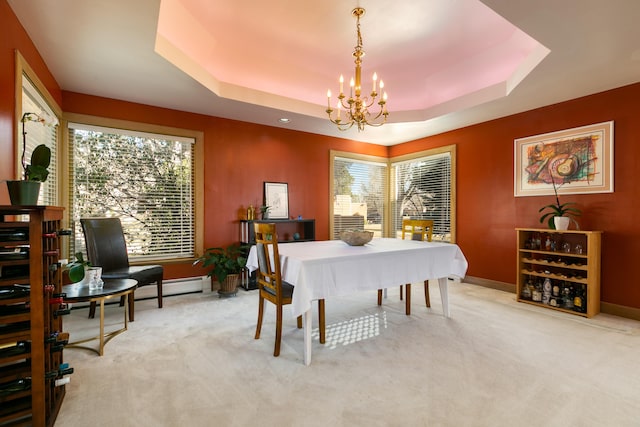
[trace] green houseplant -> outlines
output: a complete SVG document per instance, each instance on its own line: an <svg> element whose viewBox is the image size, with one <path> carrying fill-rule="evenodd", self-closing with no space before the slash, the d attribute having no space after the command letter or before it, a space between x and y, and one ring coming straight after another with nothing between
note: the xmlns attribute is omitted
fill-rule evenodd
<svg viewBox="0 0 640 427"><path fill-rule="evenodd" d="M84 260L83 252L75 252L75 260L67 264L65 268L68 273L69 278L72 283L76 283L82 281L85 276L85 272L86 268L90 266L89 262Z"/></svg>
<svg viewBox="0 0 640 427"><path fill-rule="evenodd" d="M579 225L574 218L581 215L581 211L576 206L575 202L560 203L556 185L553 177L551 178L555 196L555 203L553 204L546 205L539 209L539 214L546 210L540 218L540 223L542 223L546 220L550 229L559 229L556 225L555 217L564 217L575 224L577 229L579 229ZM568 221L566 223L568 227Z"/></svg>
<svg viewBox="0 0 640 427"><path fill-rule="evenodd" d="M261 219L265 220L268 219L269 215L269 210L271 207L266 205L262 205L259 209L261 214Z"/></svg>
<svg viewBox="0 0 640 427"><path fill-rule="evenodd" d="M37 114L28 112L23 114L21 119L22 127L22 153L21 162L23 169L23 180L11 180L7 181L7 185L12 205L36 205L40 190L41 183L47 180L49 173L48 169L51 159L51 152L50 148L43 144L38 145L32 152L30 164L26 162L26 124L29 120L45 124L45 120Z"/></svg>
<svg viewBox="0 0 640 427"><path fill-rule="evenodd" d="M246 265L247 259L244 255L244 247L237 244L233 244L226 247L214 247L206 249L203 255L199 257L194 261L193 265L201 264L203 268L209 268L208 277L215 277L220 284L221 288L218 292L222 296L226 296L235 295L240 274Z"/></svg>

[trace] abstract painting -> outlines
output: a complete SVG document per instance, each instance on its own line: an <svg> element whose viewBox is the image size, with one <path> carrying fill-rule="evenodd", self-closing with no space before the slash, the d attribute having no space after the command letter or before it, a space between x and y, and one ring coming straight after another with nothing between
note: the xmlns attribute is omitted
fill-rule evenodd
<svg viewBox="0 0 640 427"><path fill-rule="evenodd" d="M576 194L613 192L613 121L609 121L545 134L516 139L514 150L515 163L514 186L514 196L522 196L553 195L555 186L559 194Z"/></svg>

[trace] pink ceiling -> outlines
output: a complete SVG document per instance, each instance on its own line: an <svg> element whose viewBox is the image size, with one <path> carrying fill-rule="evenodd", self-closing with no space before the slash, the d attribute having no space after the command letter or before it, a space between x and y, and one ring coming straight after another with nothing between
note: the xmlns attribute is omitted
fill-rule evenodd
<svg viewBox="0 0 640 427"><path fill-rule="evenodd" d="M338 76L343 73L347 83L354 70L352 52L356 42L356 24L351 12L357 2L305 2L303 8L300 1L229 0L213 2L209 0L162 0L159 13L155 51L220 97L316 116L324 115L327 88L338 93ZM369 87L374 70L384 81L389 98L390 122L422 120L506 96L550 51L477 0L422 0L418 2L360 2L367 12L360 20L365 54L363 62L363 87Z"/></svg>

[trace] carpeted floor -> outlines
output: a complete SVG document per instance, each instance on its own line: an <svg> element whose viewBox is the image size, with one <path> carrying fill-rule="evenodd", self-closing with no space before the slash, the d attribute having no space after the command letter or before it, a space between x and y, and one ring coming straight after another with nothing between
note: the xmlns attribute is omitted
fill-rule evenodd
<svg viewBox="0 0 640 427"><path fill-rule="evenodd" d="M219 299L215 293L194 294L165 298L165 307L158 310L154 299L136 302L136 321L129 324L129 330L108 342L103 357L82 349L65 349L65 360L75 369L56 426L472 426L640 426L640 322L602 314L588 319L517 303L513 294L467 284L451 283L450 290L451 319L443 318L437 286L431 286L432 309L426 308L416 285L411 317L406 316L396 288L391 290L382 307L377 307L375 291L327 301L327 344L321 345L314 330L312 365L303 366L303 335L293 319L285 318L281 356L273 358L275 314L272 305L268 305L261 340L254 340L257 305L257 291L239 291L237 298ZM78 309L64 320L73 340L97 331L98 320L87 320L87 309ZM105 311L112 330L122 321L122 308L110 305Z"/></svg>

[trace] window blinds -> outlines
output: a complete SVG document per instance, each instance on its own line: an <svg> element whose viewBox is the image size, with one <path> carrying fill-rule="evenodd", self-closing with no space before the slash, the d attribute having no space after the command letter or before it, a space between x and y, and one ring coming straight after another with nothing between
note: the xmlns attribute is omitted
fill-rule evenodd
<svg viewBox="0 0 640 427"><path fill-rule="evenodd" d="M59 121L55 114L30 80L23 74L22 79L22 116L27 113L32 113L44 120L44 122L28 120L23 124L21 120L19 124L19 147L17 151L20 159L22 154L23 128L26 133L26 140L25 161L30 164L31 155L36 146L44 144L51 149L51 163L48 169L49 173L47 180L42 184L38 201L38 205L57 205L58 203L57 148ZM23 169L21 163L18 169L22 180Z"/></svg>
<svg viewBox="0 0 640 427"><path fill-rule="evenodd" d="M434 221L434 231L433 240L451 241L451 156L450 152L446 152L400 162L391 162L393 186L392 206L391 210L393 226L398 237L403 218L420 219L430 219Z"/></svg>
<svg viewBox="0 0 640 427"><path fill-rule="evenodd" d="M192 257L195 251L194 162L194 139L177 136L163 135L73 123L69 123L71 217L75 225L74 252L84 247L84 241L79 219L85 217L119 217L122 223L131 260L161 260Z"/></svg>

